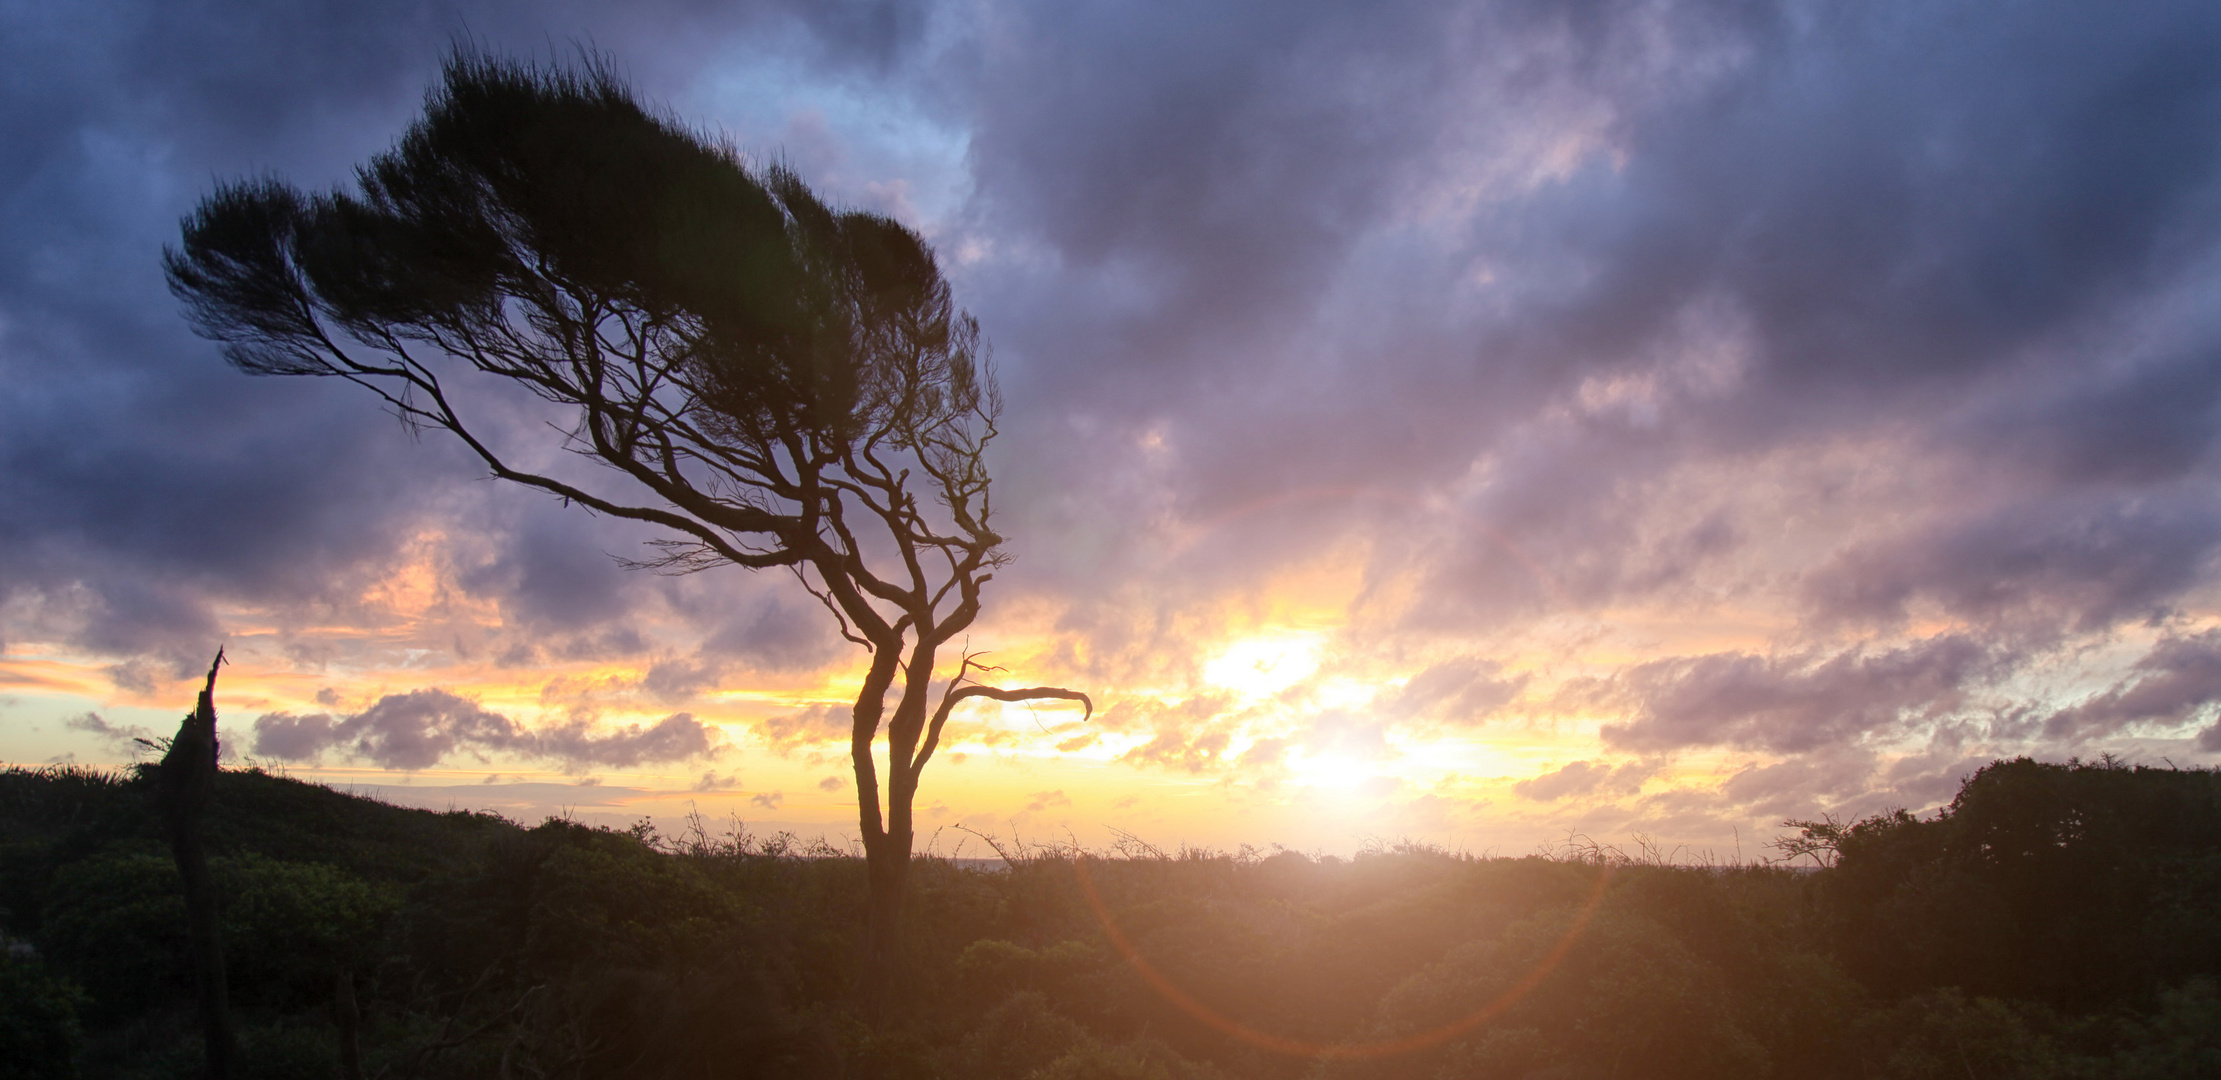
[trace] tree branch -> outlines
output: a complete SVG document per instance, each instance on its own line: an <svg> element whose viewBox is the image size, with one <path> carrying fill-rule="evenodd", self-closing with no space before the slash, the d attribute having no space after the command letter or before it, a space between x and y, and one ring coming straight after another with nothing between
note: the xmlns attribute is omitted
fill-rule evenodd
<svg viewBox="0 0 2221 1080"><path fill-rule="evenodd" d="M1093 707L1091 698L1083 692L1059 687L1039 687L1004 689L975 684L958 686L952 684L932 717L926 737L915 758L907 767L913 775L921 771L937 748L943 728L953 708L963 701L973 697L984 697L1008 703L1032 700L1053 699L1079 701L1085 708L1082 723L1092 718Z"/></svg>

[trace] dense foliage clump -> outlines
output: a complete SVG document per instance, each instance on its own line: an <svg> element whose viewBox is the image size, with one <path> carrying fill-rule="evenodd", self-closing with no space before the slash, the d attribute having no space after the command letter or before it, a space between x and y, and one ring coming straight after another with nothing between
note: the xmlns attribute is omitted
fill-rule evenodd
<svg viewBox="0 0 2221 1080"><path fill-rule="evenodd" d="M1317 1080L1640 1077L2187 1077L2221 1074L2221 773L2021 759L1984 768L1936 815L1800 822L1788 845L1822 866L1679 866L1590 846L1516 859L1463 857L1412 845L1374 847L1349 860L1298 854L1008 849L995 869L919 860L901 1011L874 1026L863 1022L863 864L783 838L598 829L556 819L528 828L491 815L407 810L252 770L221 773L211 812L211 843L245 1074L276 1077L865 1077L1006 1080ZM54 768L0 772L0 1076L183 1077L200 1070L179 892L138 776Z"/></svg>

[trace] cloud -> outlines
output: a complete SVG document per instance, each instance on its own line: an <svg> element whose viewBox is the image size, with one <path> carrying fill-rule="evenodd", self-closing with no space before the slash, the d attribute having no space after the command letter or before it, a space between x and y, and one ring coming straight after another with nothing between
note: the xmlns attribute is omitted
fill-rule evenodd
<svg viewBox="0 0 2221 1080"><path fill-rule="evenodd" d="M2221 631L2210 630L2192 636L2163 639L2135 664L2128 676L2106 690L2051 715L2043 724L2046 736L2075 741L2108 735L2134 725L2184 726L2212 716L2214 703L2221 702ZM2201 735L2200 749L2212 750Z"/></svg>
<svg viewBox="0 0 2221 1080"><path fill-rule="evenodd" d="M783 792L775 791L771 792L761 792L751 795L750 800L752 804L760 808L772 810L778 809L784 798Z"/></svg>
<svg viewBox="0 0 2221 1080"><path fill-rule="evenodd" d="M1245 768L1269 769L1284 764L1288 753L1288 741L1280 738L1266 738L1257 740L1242 753L1236 761Z"/></svg>
<svg viewBox="0 0 2221 1080"><path fill-rule="evenodd" d="M1872 755L1855 752L1819 754L1763 765L1751 764L1733 774L1720 788L1720 797L1728 804L1767 818L1782 818L1811 813L1841 805L1844 801L1868 794L1872 787L1876 762Z"/></svg>
<svg viewBox="0 0 2221 1080"><path fill-rule="evenodd" d="M152 732L140 726L111 724L96 712L87 712L64 720L64 727L69 730L89 733L101 739L111 751L135 754L145 751L155 737Z"/></svg>
<svg viewBox="0 0 2221 1080"><path fill-rule="evenodd" d="M759 730L774 747L783 750L800 746L848 740L852 723L852 707L828 704L818 704L769 717L761 722Z"/></svg>
<svg viewBox="0 0 2221 1080"><path fill-rule="evenodd" d="M691 700L703 691L716 687L725 676L725 670L719 665L675 659L654 662L642 677L641 688L658 701L677 703Z"/></svg>
<svg viewBox="0 0 2221 1080"><path fill-rule="evenodd" d="M200 662L225 635L225 610L322 611L324 621L360 618L365 589L401 569L413 544L434 536L451 581L500 600L514 621L567 630L636 614L655 590L620 573L601 552L634 550L642 533L478 480L481 469L449 441L415 442L366 396L299 380L247 380L187 331L162 283L157 254L213 178L273 172L317 188L397 136L457 34L499 50L541 55L577 39L608 49L658 97L687 88L730 42L786 37L789 53L836 72L887 68L924 29L903 4L655 1L619 15L584 4L470 0L460 6L407 1L370 10L344 4L223 0L184 7L129 1L105 11L0 12L0 65L42 89L38 106L16 94L0 104L0 138L10 149L0 183L0 367L16 392L0 405L0 499L12 509L0 526L0 604L12 603L10 631L102 656ZM254 64L210 64L217 54L257 56Z"/></svg>
<svg viewBox="0 0 2221 1080"><path fill-rule="evenodd" d="M1060 789L1031 793L1024 807L1029 811L1040 812L1059 807L1070 807L1073 801Z"/></svg>
<svg viewBox="0 0 2221 1080"><path fill-rule="evenodd" d="M1889 731L1902 722L1940 716L1964 705L1970 689L1997 669L1991 650L1970 638L1949 634L1891 650L1870 652L1859 646L1832 655L1771 657L1732 652L1654 661L1634 666L1608 683L1583 688L1597 699L1631 708L1633 719L1600 728L1605 745L1616 748L1651 751L1722 745L1790 754L1850 744L1871 733Z"/></svg>
<svg viewBox="0 0 2221 1080"><path fill-rule="evenodd" d="M1617 795L1631 794L1640 789L1643 780L1657 771L1657 766L1631 762L1616 767L1604 762L1578 760L1567 764L1553 771L1513 784L1514 793L1521 798L1545 802L1597 793Z"/></svg>
<svg viewBox="0 0 2221 1080"><path fill-rule="evenodd" d="M1715 748L1817 760L1888 734L1946 726L2005 673L2054 664L2057 685L2088 685L2090 646L2211 615L2221 534L2214 419L2221 400L2221 12L2191 1L2141 5L2131 17L2040 3L1970 17L1963 5L1880 2L1818 18L1789 3L1272 5L654 2L646 9L488 0L383 6L125 3L0 14L0 62L43 93L0 106L0 506L0 640L56 644L140 695L198 664L246 619L287 663L384 670L468 655L515 667L621 661L642 670L636 692L675 710L709 689L820 669L848 655L822 614L775 576L654 577L616 569L652 533L490 483L450 441L413 441L350 387L239 377L178 321L153 257L212 177L270 170L312 186L334 181L402 129L454 30L522 52L590 38L684 116L758 148L785 144L828 191L917 215L999 348L1010 406L997 456L997 507L1021 557L993 583L987 619L1050 628L1049 654L1106 690L1179 688L1191 661L1304 574L1330 564L1364 585L1346 609L1353 666L1401 687L1370 717L1251 725L1205 694L1172 709L1113 704L1102 730L1150 733L1128 765L1221 770L1236 739L1373 760L1416 731L1498 722L1530 700L1588 709L1606 723L1596 754ZM504 750L562 761L679 753L700 728L530 731L483 709L378 703L362 713L271 714L271 750L401 763ZM2011 737L2036 750L2212 722L2196 637L2182 637L2083 700L2027 701ZM844 739L845 709L826 705L767 718L758 731L781 751ZM1652 640L1630 626L1751 627L1733 646ZM1560 690L1552 657L1624 655L1623 668ZM503 437L541 431L531 403L498 402ZM1595 795L1567 765L1528 790ZM1976 739L1922 764L1930 784Z"/></svg>
<svg viewBox="0 0 2221 1080"><path fill-rule="evenodd" d="M1962 420L1943 429L1947 436L1980 446L2054 482L2080 486L2161 485L2196 476L2209 461L2215 437L2214 416L2221 391L2210 335L2215 331L2210 325L2185 327L2168 336L2183 339L2138 344L2129 356L2110 364L2070 371L1971 407Z"/></svg>
<svg viewBox="0 0 2221 1080"><path fill-rule="evenodd" d="M705 655L741 661L757 671L784 672L816 669L843 654L850 646L838 638L832 614L803 600L796 600L775 596L768 597L757 610L731 618L709 635L701 647Z"/></svg>
<svg viewBox="0 0 2221 1080"><path fill-rule="evenodd" d="M714 755L724 747L724 741L717 729L696 719L692 714L681 711L650 725L629 724L607 732L596 731L596 726L584 720L575 720L540 729L531 736L531 744L537 754L574 764L595 764L621 768L655 762L678 761Z"/></svg>
<svg viewBox="0 0 2221 1080"><path fill-rule="evenodd" d="M1404 717L1424 715L1455 725L1477 724L1485 720L1495 711L1515 698L1531 681L1527 675L1497 678L1502 666L1492 661L1468 658L1433 664L1412 677L1386 706L1390 713Z"/></svg>
<svg viewBox="0 0 2221 1080"><path fill-rule="evenodd" d="M2123 619L2141 620L2163 611L2204 578L2221 543L2221 513L2212 509L2210 494L2185 492L2174 495L2076 494L1954 518L1933 527L1854 548L1814 573L1808 593L1825 614L1901 622L1917 599L1930 600L1952 615L1984 623L2025 614L2087 630L2104 629Z"/></svg>
<svg viewBox="0 0 2221 1080"><path fill-rule="evenodd" d="M638 651L637 635L621 637L630 628L615 624L629 616L636 602L627 594L628 576L597 544L582 541L565 508L548 500L530 500L518 507L520 520L510 539L486 561L460 575L460 583L473 591L502 598L504 614L512 622L535 631L593 629L608 643L598 649L582 644L570 645L574 656L615 655Z"/></svg>
<svg viewBox="0 0 2221 1080"><path fill-rule="evenodd" d="M605 732L578 718L534 730L446 691L434 689L386 696L362 713L349 715L269 713L255 720L254 753L278 760L309 761L328 751L388 768L413 771L430 768L461 752L483 761L491 753L550 759L576 769L597 766L623 768L649 763L679 761L715 755L725 744L717 730L686 713L676 713L651 725L629 724Z"/></svg>
<svg viewBox="0 0 2221 1080"><path fill-rule="evenodd" d="M1222 731L1203 732L1192 735L1176 727L1161 727L1149 741L1127 751L1119 760L1196 773L1218 765L1231 740L1229 735Z"/></svg>

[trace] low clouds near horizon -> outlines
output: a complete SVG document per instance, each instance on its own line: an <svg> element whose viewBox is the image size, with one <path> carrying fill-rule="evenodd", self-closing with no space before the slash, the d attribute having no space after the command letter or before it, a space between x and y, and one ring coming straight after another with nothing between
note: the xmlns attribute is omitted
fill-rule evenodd
<svg viewBox="0 0 2221 1080"><path fill-rule="evenodd" d="M712 756L724 749L723 735L688 712L675 713L651 725L631 724L600 731L587 719L572 719L533 729L444 690L430 689L385 696L363 712L343 715L267 713L253 721L253 754L284 762L315 761L328 752L347 759L405 771L428 769L465 754L483 762L494 756L551 761L575 772L595 767L619 768L687 761Z"/></svg>

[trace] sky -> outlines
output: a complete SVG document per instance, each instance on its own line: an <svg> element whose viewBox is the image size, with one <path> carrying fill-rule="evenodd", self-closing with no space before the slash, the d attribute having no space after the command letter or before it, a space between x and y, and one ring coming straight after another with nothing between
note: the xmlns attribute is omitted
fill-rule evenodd
<svg viewBox="0 0 2221 1080"><path fill-rule="evenodd" d="M220 644L219 726L229 759L414 805L676 827L684 817L846 843L856 834L845 717L864 659L791 577L726 568L678 578L622 569L656 534L488 480L453 440L412 435L351 386L240 374L186 327L159 271L180 219L221 180L267 175L328 189L399 136L455 43L542 60L598 49L648 98L763 163L783 161L832 201L891 214L925 234L994 347L1007 409L990 461L1012 554L969 641L1015 685L1052 682L1091 693L1095 717L1058 705L965 705L920 789L921 847L966 854L977 839L1342 852L1405 840L1514 855L1584 837L1699 857L1758 858L1787 819L1939 807L1974 769L2001 756L2221 765L2221 9L2207 3L1067 3L409 3L0 0L0 762L124 766L177 723Z"/></svg>

